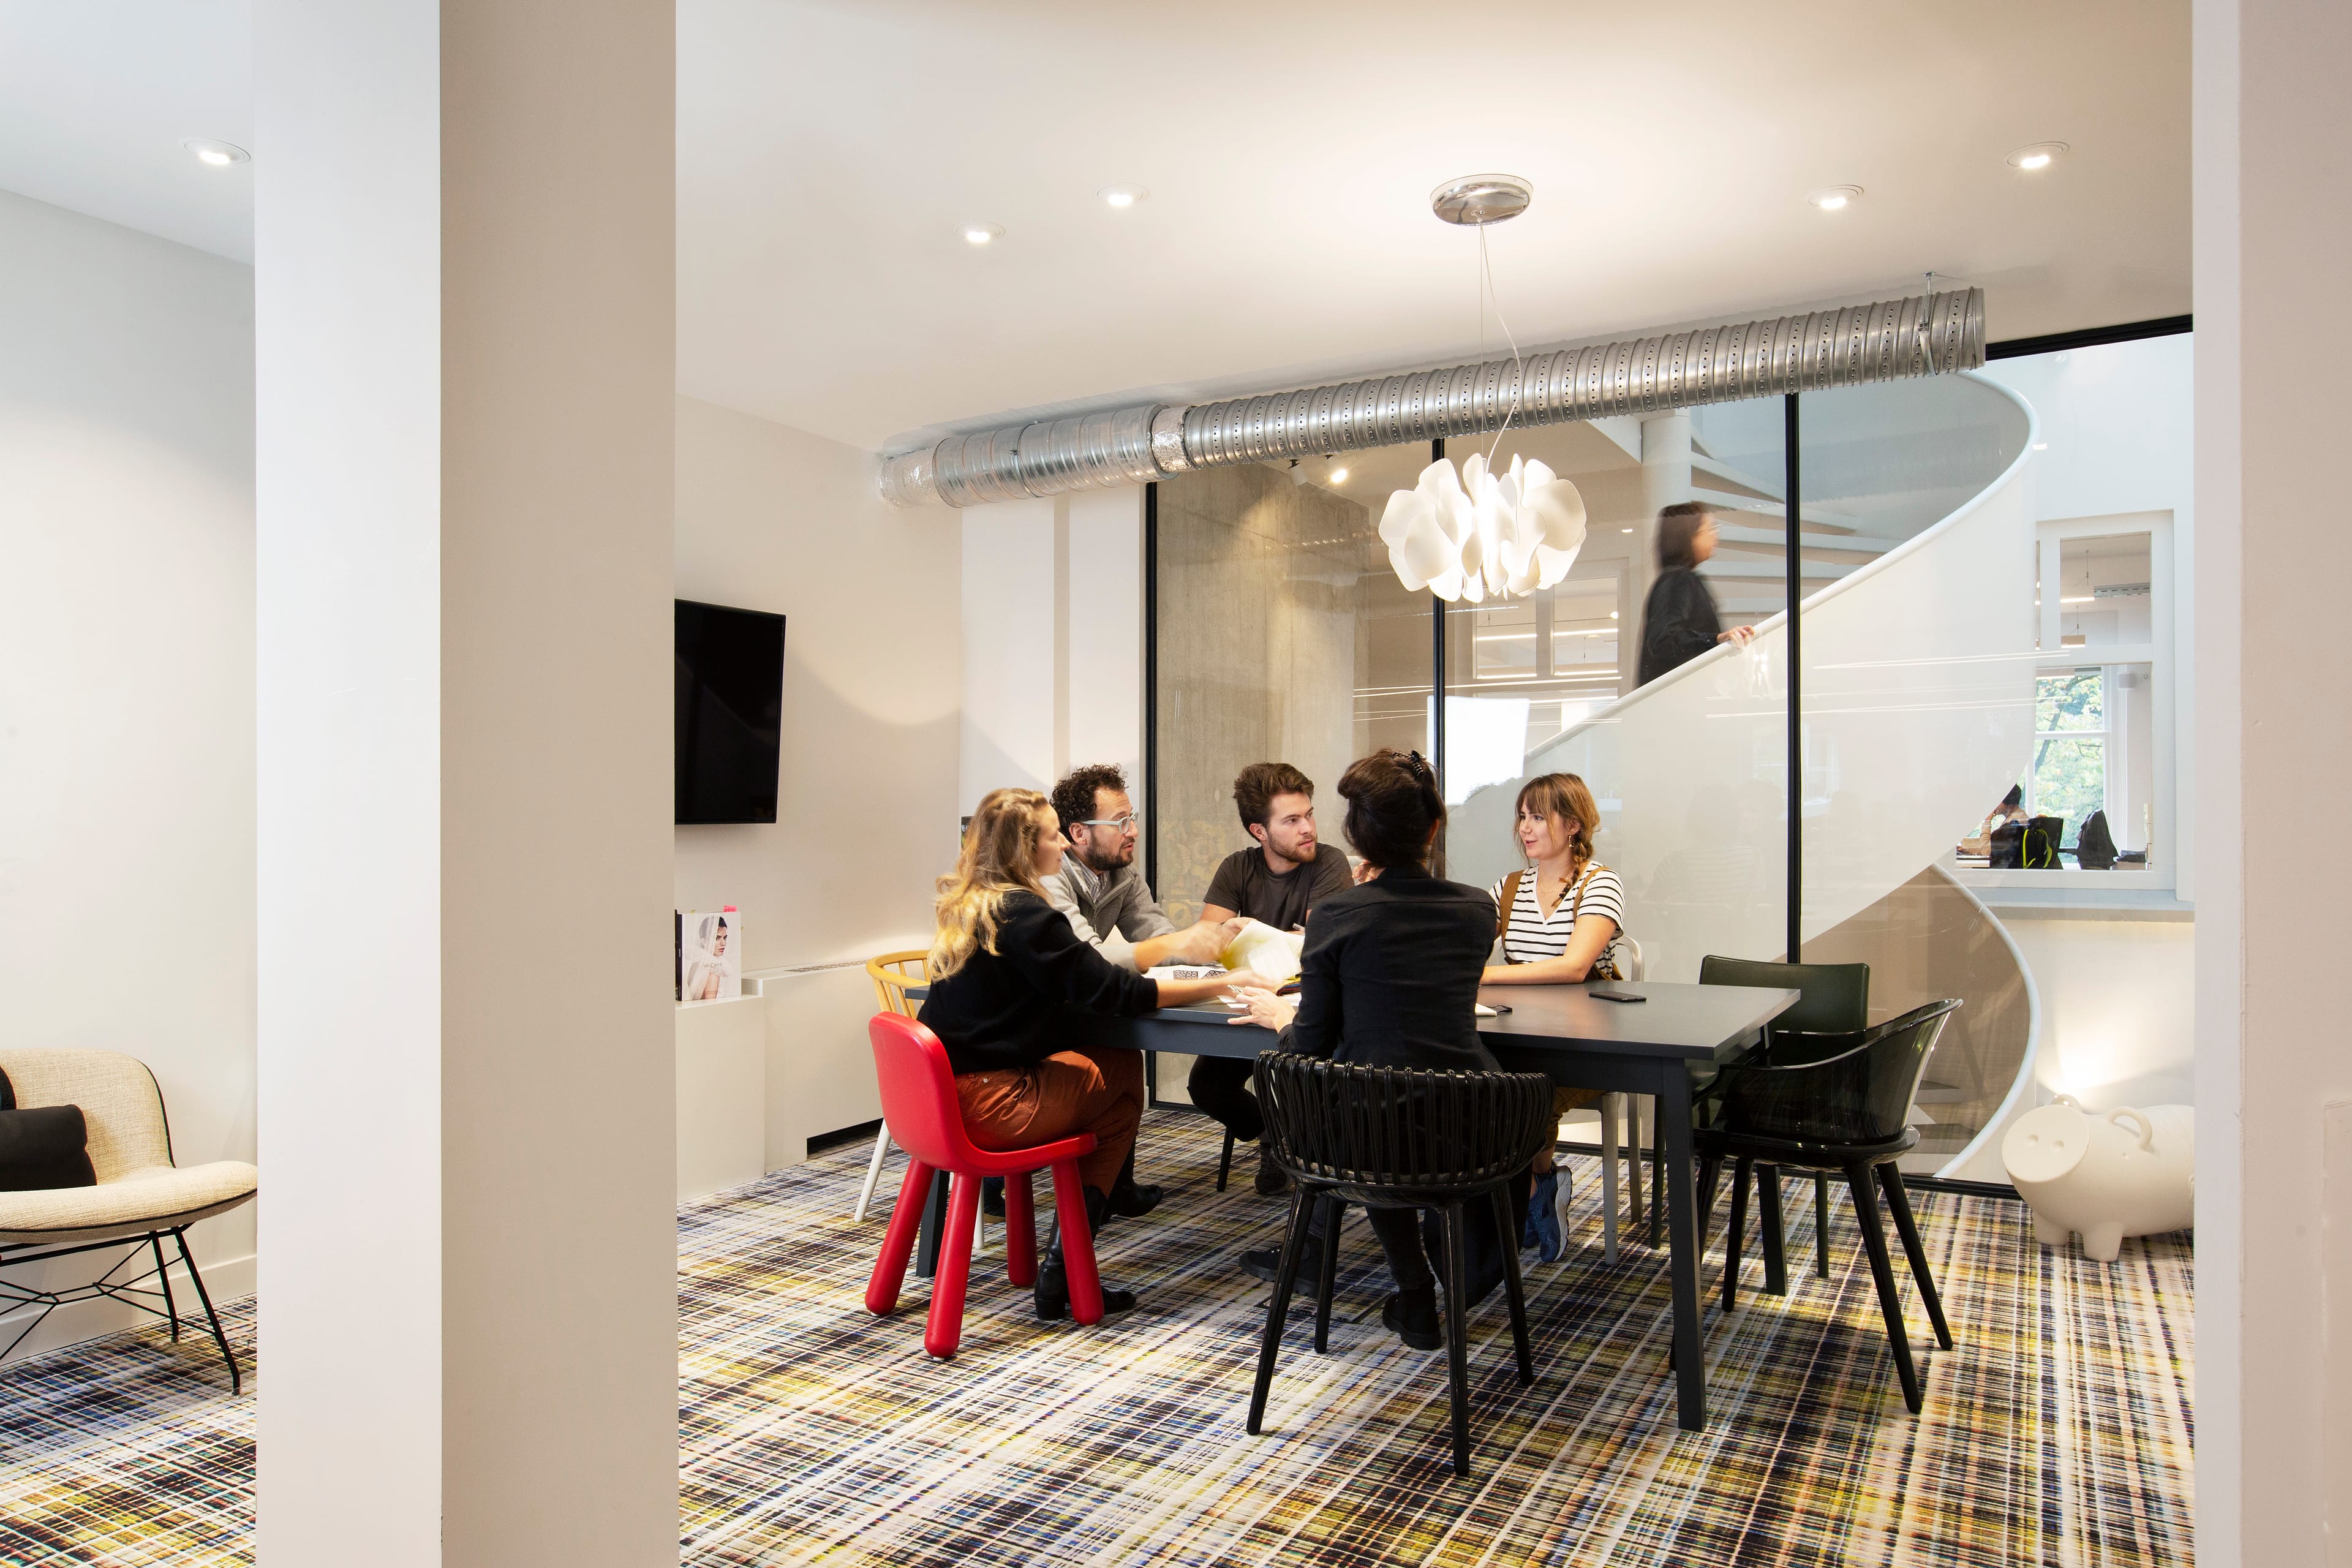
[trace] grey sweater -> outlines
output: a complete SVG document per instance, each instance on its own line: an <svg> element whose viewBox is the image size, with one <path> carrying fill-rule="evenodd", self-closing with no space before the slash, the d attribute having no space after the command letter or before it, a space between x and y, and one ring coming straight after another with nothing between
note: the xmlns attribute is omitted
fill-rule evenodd
<svg viewBox="0 0 2352 1568"><path fill-rule="evenodd" d="M1096 946L1106 960L1130 970L1139 969L1133 943L1172 932L1176 928L1161 910L1138 868L1131 863L1104 876L1092 871L1073 853L1065 856L1061 871L1043 881L1051 903L1065 915L1080 941Z"/></svg>

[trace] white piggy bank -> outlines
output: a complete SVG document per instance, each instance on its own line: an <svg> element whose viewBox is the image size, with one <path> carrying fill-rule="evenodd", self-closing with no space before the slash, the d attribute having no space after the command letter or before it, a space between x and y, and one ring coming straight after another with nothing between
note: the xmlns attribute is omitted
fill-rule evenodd
<svg viewBox="0 0 2352 1568"><path fill-rule="evenodd" d="M2105 1262L2116 1258L2122 1238L2187 1228L2193 1218L2193 1108L2179 1105L2118 1109L2098 1116L2086 1111L2072 1097L2061 1096L2054 1103L2031 1110L2012 1124L2002 1141L2002 1160L2015 1185L2034 1214L2037 1242L2060 1246L2079 1231L2085 1257Z"/></svg>

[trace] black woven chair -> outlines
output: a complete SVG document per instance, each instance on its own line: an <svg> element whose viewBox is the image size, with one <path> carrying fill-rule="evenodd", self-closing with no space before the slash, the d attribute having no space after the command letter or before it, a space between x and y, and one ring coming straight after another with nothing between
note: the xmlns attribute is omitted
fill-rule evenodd
<svg viewBox="0 0 2352 1568"><path fill-rule="evenodd" d="M1868 1021L1869 966L1865 963L1823 964L1764 962L1710 955L1702 959L1699 984L1798 990L1801 999L1766 1026L1766 1042L1798 1035L1850 1033L1864 1029ZM1830 1270L1828 1245L1830 1198L1827 1177L1815 1173L1816 1275L1826 1279ZM1767 1199L1763 1219L1776 1239L1781 1216L1778 1170L1759 1164L1759 1196ZM1767 1293L1779 1294L1786 1290L1783 1267L1775 1246ZM1782 1058L1809 1061L1825 1051ZM1711 1209L1713 1192L1708 1188L1704 1194Z"/></svg>
<svg viewBox="0 0 2352 1568"><path fill-rule="evenodd" d="M1465 1342L1465 1211L1476 1201L1491 1203L1502 1246L1510 1321L1519 1380L1531 1384L1534 1373L1517 1254L1517 1217L1509 1212L1508 1186L1557 1136L1549 1079L1540 1075L1444 1072L1362 1067L1270 1051L1258 1058L1258 1083L1265 1121L1259 1158L1274 1160L1297 1184L1267 1315L1246 1428L1259 1434L1305 1239L1310 1202L1326 1206L1314 1342L1318 1352L1326 1349L1340 1215L1347 1202L1375 1208L1437 1208L1444 1214L1444 1290L1454 1473L1469 1474L1468 1407Z"/></svg>
<svg viewBox="0 0 2352 1568"><path fill-rule="evenodd" d="M1918 1142L1907 1118L1928 1058L1958 999L1932 1003L1868 1029L1843 1036L1801 1035L1776 1038L1748 1058L1724 1066L1718 1084L1721 1110L1715 1125L1698 1133L1702 1194L1712 1194L1723 1161L1736 1163L1724 1270L1723 1304L1727 1312L1736 1307L1749 1175L1756 1165L1837 1173L1846 1177L1874 1279L1906 1402L1916 1415L1923 1399L1874 1188L1883 1191L1941 1347L1950 1349L1953 1342L1895 1162ZM1767 1269L1779 1273L1777 1226L1767 1209Z"/></svg>

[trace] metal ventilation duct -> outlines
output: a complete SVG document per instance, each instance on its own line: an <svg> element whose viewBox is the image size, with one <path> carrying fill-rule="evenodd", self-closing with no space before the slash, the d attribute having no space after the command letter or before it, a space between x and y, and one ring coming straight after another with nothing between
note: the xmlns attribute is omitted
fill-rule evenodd
<svg viewBox="0 0 2352 1568"><path fill-rule="evenodd" d="M1983 290L1973 288L1800 315L1723 325L1528 356L1180 407L1149 405L945 438L934 447L882 459L880 493L897 506L940 502L955 507L1152 480L1199 468L1307 457L1496 430L1508 416L1514 425L1541 425L1825 389L1976 368L1985 363Z"/></svg>

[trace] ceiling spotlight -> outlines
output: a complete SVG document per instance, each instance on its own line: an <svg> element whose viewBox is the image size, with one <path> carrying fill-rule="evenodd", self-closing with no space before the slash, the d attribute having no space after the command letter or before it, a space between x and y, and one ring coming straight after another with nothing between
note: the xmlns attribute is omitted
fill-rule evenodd
<svg viewBox="0 0 2352 1568"><path fill-rule="evenodd" d="M2067 143L2061 142L2046 142L2020 148L2007 157L2009 166L2024 171L2037 171L2047 167L2069 150Z"/></svg>
<svg viewBox="0 0 2352 1568"><path fill-rule="evenodd" d="M1843 209L1864 194L1861 186L1849 184L1833 186L1818 189L1808 194L1805 199L1809 204L1821 210L1832 211Z"/></svg>
<svg viewBox="0 0 2352 1568"><path fill-rule="evenodd" d="M191 137L181 139L180 144L208 166L222 167L250 162L251 155L247 150L228 142L210 139Z"/></svg>
<svg viewBox="0 0 2352 1568"><path fill-rule="evenodd" d="M1344 467L1338 467L1329 470L1328 477L1329 482L1336 484L1344 483L1349 476L1349 469Z"/></svg>
<svg viewBox="0 0 2352 1568"><path fill-rule="evenodd" d="M962 237L970 244L975 246L986 246L1003 235L1004 231L1002 226L992 224L967 224L962 230Z"/></svg>
<svg viewBox="0 0 2352 1568"><path fill-rule="evenodd" d="M1099 188L1097 194L1108 205L1116 209L1129 208L1143 201L1150 195L1145 188L1136 184L1111 184Z"/></svg>

